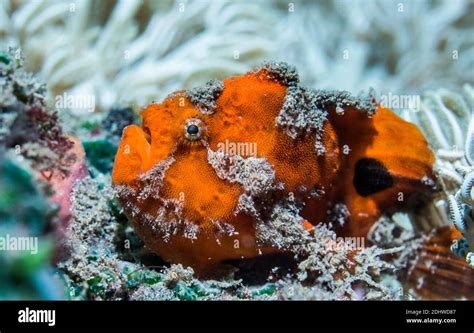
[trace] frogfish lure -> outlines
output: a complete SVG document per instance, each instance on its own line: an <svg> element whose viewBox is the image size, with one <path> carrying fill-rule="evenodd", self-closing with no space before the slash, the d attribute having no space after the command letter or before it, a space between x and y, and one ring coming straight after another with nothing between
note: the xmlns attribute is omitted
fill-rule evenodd
<svg viewBox="0 0 474 333"><path fill-rule="evenodd" d="M243 75L221 81L212 80L203 87L174 92L160 104L150 104L142 113L142 125L129 125L124 131L114 164L112 180L124 210L148 248L169 262L188 265L199 271L210 269L226 261L288 251L271 230L278 225L297 224L306 229L321 222L334 222L338 235L365 237L373 224L384 212L405 208L419 196L430 191L434 183L433 165L434 157L425 138L414 125L403 120L390 110L377 104L371 95L355 97L344 91L311 90L300 85L297 70L286 63L270 62Z"/></svg>

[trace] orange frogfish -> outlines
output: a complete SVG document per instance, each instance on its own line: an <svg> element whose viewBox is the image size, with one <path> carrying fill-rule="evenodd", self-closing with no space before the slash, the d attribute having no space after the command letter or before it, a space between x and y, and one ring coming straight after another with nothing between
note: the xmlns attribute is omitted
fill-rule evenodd
<svg viewBox="0 0 474 333"><path fill-rule="evenodd" d="M199 271L205 271L229 260L289 251L285 246L285 231L278 238L265 231L277 224L300 224L305 228L323 222L334 223L338 235L365 237L373 224L384 212L405 208L421 194L429 192L434 183L433 165L434 157L420 131L388 109L378 105L371 94L354 96L344 91L312 90L300 85L297 70L286 63L270 62L246 74L221 81L212 80L203 87L174 92L160 104L153 103L143 110L141 126L130 125L124 131L113 169L112 180L125 211L148 248L169 262L188 265Z"/></svg>

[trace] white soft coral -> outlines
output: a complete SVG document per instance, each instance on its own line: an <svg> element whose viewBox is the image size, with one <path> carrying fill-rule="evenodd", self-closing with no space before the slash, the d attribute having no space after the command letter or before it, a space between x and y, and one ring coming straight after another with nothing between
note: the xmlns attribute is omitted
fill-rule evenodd
<svg viewBox="0 0 474 333"><path fill-rule="evenodd" d="M451 223L463 234L462 238L455 241L451 248L452 252L461 257L465 257L468 264L474 269L474 226L473 217L474 213L473 209L474 199L474 194L473 190L474 184L474 165L472 164L473 148L472 143L474 139L474 116L470 121L467 140L465 147L466 159L469 165L469 169L466 170L463 181L461 186L455 195L449 195L448 199L449 205L449 218Z"/></svg>

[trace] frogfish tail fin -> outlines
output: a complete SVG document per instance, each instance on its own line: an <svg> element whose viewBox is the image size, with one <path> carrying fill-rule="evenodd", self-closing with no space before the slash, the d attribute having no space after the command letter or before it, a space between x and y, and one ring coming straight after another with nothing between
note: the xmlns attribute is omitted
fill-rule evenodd
<svg viewBox="0 0 474 333"><path fill-rule="evenodd" d="M452 242L462 236L455 228L448 226L436 229L433 233L422 245L418 250L417 257L413 265L408 269L405 277L407 285L419 296L424 299L439 300L448 300L464 298L470 299L474 299L474 270L468 265L464 259L453 254L450 249Z"/></svg>

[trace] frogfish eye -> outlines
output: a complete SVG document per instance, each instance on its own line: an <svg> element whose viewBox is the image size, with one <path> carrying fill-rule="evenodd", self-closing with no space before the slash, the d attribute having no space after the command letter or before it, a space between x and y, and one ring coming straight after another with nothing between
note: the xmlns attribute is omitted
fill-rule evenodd
<svg viewBox="0 0 474 333"><path fill-rule="evenodd" d="M191 135L195 135L199 133L199 127L193 124L192 124L187 127L187 133Z"/></svg>
<svg viewBox="0 0 474 333"><path fill-rule="evenodd" d="M187 120L184 127L186 140L187 139L193 141L198 140L201 138L205 127L201 120L193 118Z"/></svg>

